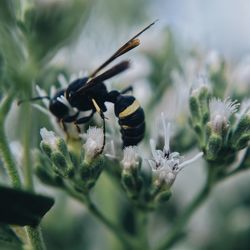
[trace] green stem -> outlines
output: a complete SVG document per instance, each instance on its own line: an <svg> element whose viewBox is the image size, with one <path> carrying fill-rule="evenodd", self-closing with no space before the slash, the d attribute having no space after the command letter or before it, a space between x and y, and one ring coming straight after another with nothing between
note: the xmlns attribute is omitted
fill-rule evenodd
<svg viewBox="0 0 250 250"><path fill-rule="evenodd" d="M12 186L15 188L21 189L22 187L21 179L18 172L16 165L9 147L8 141L6 137L4 126L5 122L5 120L9 111L13 100L13 95L11 91L11 94L6 97L1 103L0 110L0 153L3 159L5 164L4 165L6 168L7 175L8 175L11 181ZM26 230L27 236L31 245L33 250L45 250L45 246L43 242L41 237L41 233L39 227L38 228L34 228L26 226Z"/></svg>
<svg viewBox="0 0 250 250"><path fill-rule="evenodd" d="M89 196L87 196L86 204L90 212L97 218L108 228L109 228L112 233L116 235L116 236L122 243L127 249L129 249L133 248L132 245L133 245L131 240L121 229L121 228L114 224L104 216L96 206L91 200Z"/></svg>
<svg viewBox="0 0 250 250"><path fill-rule="evenodd" d="M21 188L21 179L18 172L16 165L11 153L7 138L6 139L4 124L5 126L5 119L8 113L12 103L13 98L13 94L9 94L2 102L0 108L0 153L3 160L6 171L10 179L12 186L19 189Z"/></svg>
<svg viewBox="0 0 250 250"><path fill-rule="evenodd" d="M126 249L133 249L134 243L133 239L129 236L119 227L109 220L96 206L92 201L89 196L88 194L84 196L77 193L73 190L68 187L67 188L67 192L73 197L85 205L86 205L90 213L96 217L99 221L103 223L112 234L116 236L116 238L120 240L120 241Z"/></svg>
<svg viewBox="0 0 250 250"><path fill-rule="evenodd" d="M25 122L23 123L25 124L24 131L23 145L24 149L23 157L24 173L24 185L28 190L33 191L34 190L33 177L33 172L30 155L30 144L31 136L30 138L31 126L31 112L30 105L28 104L24 106L24 108L23 117Z"/></svg>
<svg viewBox="0 0 250 250"><path fill-rule="evenodd" d="M214 183L215 177L216 172L214 170L216 169L209 169L208 177L206 182L203 188L202 189L187 208L185 210L183 214L179 217L174 226L168 235L168 237L162 242L161 243L157 249L158 250L165 250L171 247L172 246L182 237L184 228L191 217L194 213L207 198L210 193L212 187Z"/></svg>
<svg viewBox="0 0 250 250"><path fill-rule="evenodd" d="M45 250L46 248L45 244L44 243L41 230L39 226L37 227L35 227L27 226L26 229L27 234L30 245L31 245L33 250Z"/></svg>
<svg viewBox="0 0 250 250"><path fill-rule="evenodd" d="M136 215L137 225L137 229L138 245L140 248L145 250L150 249L149 245L147 232L148 216L147 212L140 209L136 209Z"/></svg>
<svg viewBox="0 0 250 250"><path fill-rule="evenodd" d="M24 133L23 146L24 150L23 154L24 176L24 185L27 190L35 192L34 191L33 176L33 172L30 153L30 145L31 117L31 112L30 105L28 104L24 106L24 108L25 112L22 113L23 115L25 127L24 128ZM32 246L33 250L45 250L46 248L43 238L41 228L40 226L34 227L26 226L26 230L30 245Z"/></svg>

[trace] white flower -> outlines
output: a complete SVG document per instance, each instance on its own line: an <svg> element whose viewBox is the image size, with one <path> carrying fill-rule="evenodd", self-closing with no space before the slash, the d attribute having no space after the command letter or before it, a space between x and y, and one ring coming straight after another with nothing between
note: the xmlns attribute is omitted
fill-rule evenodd
<svg viewBox="0 0 250 250"><path fill-rule="evenodd" d="M104 145L104 138L103 129L95 127L90 127L86 133L82 135L79 135L83 138L87 140L83 146L85 151L85 156L87 161L92 160L99 154L102 153Z"/></svg>
<svg viewBox="0 0 250 250"><path fill-rule="evenodd" d="M128 169L135 168L139 165L139 161L138 148L135 146L127 146L129 147L125 147L123 151L124 153L123 160L121 162L124 168L124 169Z"/></svg>
<svg viewBox="0 0 250 250"><path fill-rule="evenodd" d="M43 142L49 145L52 149L52 150L56 150L57 148L58 139L59 139L55 134L53 131L49 131L45 128L41 128L40 130L40 134L42 138L42 142Z"/></svg>
<svg viewBox="0 0 250 250"><path fill-rule="evenodd" d="M240 104L236 101L238 100L233 101L232 102L230 98L227 98L223 101L219 99L213 98L209 103L210 116L210 120L212 127L214 130L215 131L221 133L222 129L228 126L228 120L231 115L237 111Z"/></svg>
<svg viewBox="0 0 250 250"><path fill-rule="evenodd" d="M163 150L156 150L156 145L154 140L152 138L150 141L151 153L152 151L153 158L152 160L148 160L150 166L156 177L158 181L162 182L163 181L170 187L174 182L177 175L185 166L195 161L200 158L203 154L202 152L199 153L194 157L189 160L185 161L183 161L183 159L178 152L172 152L171 154L170 147L170 123L168 123L166 127L164 116L162 112L162 120L164 131L164 146Z"/></svg>

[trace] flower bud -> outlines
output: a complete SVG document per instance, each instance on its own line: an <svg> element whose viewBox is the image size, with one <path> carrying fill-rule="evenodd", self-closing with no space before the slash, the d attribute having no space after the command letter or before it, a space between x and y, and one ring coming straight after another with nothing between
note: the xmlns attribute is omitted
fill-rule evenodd
<svg viewBox="0 0 250 250"><path fill-rule="evenodd" d="M44 168L44 166L38 165L35 168L35 172L37 176L40 180L41 181L46 184L51 186L58 187L63 187L63 181L61 177L52 173L51 173Z"/></svg>
<svg viewBox="0 0 250 250"><path fill-rule="evenodd" d="M193 124L194 126L198 124L201 125L206 123L208 119L209 115L208 108L208 100L210 95L208 86L205 84L199 84L199 86L195 88L191 91L189 102L190 109L192 116Z"/></svg>
<svg viewBox="0 0 250 250"><path fill-rule="evenodd" d="M57 146L59 152L60 152L65 156L69 155L68 154L68 151L67 146L64 140L65 139L59 138L58 137Z"/></svg>
<svg viewBox="0 0 250 250"><path fill-rule="evenodd" d="M214 98L209 102L210 120L210 124L213 132L219 135L225 135L228 129L229 123L229 119L232 114L236 112L239 106L239 102L238 104L237 101L233 101L232 102L230 98L227 98L223 101L219 99Z"/></svg>
<svg viewBox="0 0 250 250"><path fill-rule="evenodd" d="M41 128L40 132L42 139L41 143L40 145L42 149L50 159L52 152L57 151L62 153L65 157L69 157L69 155L66 143L65 142L62 138L56 136L54 132L53 131L49 131L45 128Z"/></svg>
<svg viewBox="0 0 250 250"><path fill-rule="evenodd" d="M51 156L52 150L49 144L43 141L41 141L40 146L44 153L50 158Z"/></svg>
<svg viewBox="0 0 250 250"><path fill-rule="evenodd" d="M172 194L170 190L165 190L167 191L164 191L160 193L155 197L155 201L158 203L163 203L167 202L170 198Z"/></svg>
<svg viewBox="0 0 250 250"><path fill-rule="evenodd" d="M90 127L87 132L87 133L81 136L84 138L86 138L86 141L83 147L84 149L85 156L84 157L84 162L88 164L89 164L98 156L102 153L104 145L104 137L103 130L99 128L94 127Z"/></svg>
<svg viewBox="0 0 250 250"><path fill-rule="evenodd" d="M192 116L192 120L193 124L199 123L199 122L201 118L200 110L199 105L199 101L197 97L195 96L190 96L189 103L190 111Z"/></svg>
<svg viewBox="0 0 250 250"><path fill-rule="evenodd" d="M125 171L127 170L123 171L122 172L121 181L129 197L133 199L137 199L140 193L142 187L143 181L142 183L142 178L138 175L133 174L129 171Z"/></svg>
<svg viewBox="0 0 250 250"><path fill-rule="evenodd" d="M124 147L126 148L123 151L124 155L123 159L121 162L122 168L123 166L121 178L122 179L122 183L127 193L132 199L136 199L139 195L140 191L142 187L142 179L139 172L140 168L141 161L138 152L138 148L135 146Z"/></svg>
<svg viewBox="0 0 250 250"><path fill-rule="evenodd" d="M219 150L221 149L222 145L222 138L219 134L213 133L212 133L208 140L208 142L206 148L206 158L209 160L213 160L217 158Z"/></svg>
<svg viewBox="0 0 250 250"><path fill-rule="evenodd" d="M79 190L88 190L92 188L95 184L99 177L103 169L104 165L104 161L103 157L99 157L90 163L83 162L80 166L79 171L79 175L76 180L77 183L76 186L78 189Z"/></svg>
<svg viewBox="0 0 250 250"><path fill-rule="evenodd" d="M140 158L138 154L138 148L135 146L127 146L129 147L125 147L124 151L123 149L124 155L123 160L121 162L122 165L124 170L128 170L137 169L140 167Z"/></svg>

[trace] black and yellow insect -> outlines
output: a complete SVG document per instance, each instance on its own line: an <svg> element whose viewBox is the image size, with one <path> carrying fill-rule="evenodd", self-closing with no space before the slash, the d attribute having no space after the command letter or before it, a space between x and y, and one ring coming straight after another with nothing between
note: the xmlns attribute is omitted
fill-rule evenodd
<svg viewBox="0 0 250 250"><path fill-rule="evenodd" d="M104 81L121 73L129 68L129 61L123 61L119 63L102 73L97 75L100 71L118 57L135 48L141 43L138 37L140 35L154 24L153 22L133 37L121 47L107 60L100 66L88 77L80 78L74 81L65 89L58 90L54 97L45 96L32 98L31 100L36 100L46 98L50 100L49 108L52 114L56 116L61 123L69 123L74 122L77 126L87 122L91 119L95 112L99 112L104 121L104 117L103 113L107 110L105 102L110 102L114 104L114 108L115 114L118 118L119 125L121 126L121 131L123 143L123 146L137 145L142 140L144 136L145 129L144 112L139 103L134 96L126 95L126 93L133 89L130 87L120 92L115 90L108 92L106 87ZM62 95L66 98L70 107L66 106L60 99ZM81 114L82 111L91 111L90 115L82 117ZM73 107L76 111L73 115L70 111Z"/></svg>

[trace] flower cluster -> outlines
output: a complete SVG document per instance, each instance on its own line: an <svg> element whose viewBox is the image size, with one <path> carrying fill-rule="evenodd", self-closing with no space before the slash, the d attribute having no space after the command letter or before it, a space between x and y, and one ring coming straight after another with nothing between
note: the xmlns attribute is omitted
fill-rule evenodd
<svg viewBox="0 0 250 250"><path fill-rule="evenodd" d="M201 152L196 155L196 156L189 160L185 161L183 159L178 152L170 152L170 123L168 123L166 127L165 118L162 112L162 122L164 130L164 146L162 150L157 150L155 141L152 138L150 141L151 150L153 158L148 161L153 172L155 174L157 185L161 185L164 183L169 189L175 181L177 175L184 167L202 157L203 153Z"/></svg>
<svg viewBox="0 0 250 250"><path fill-rule="evenodd" d="M236 157L237 152L241 149L247 147L250 137L249 101L243 101L241 107L239 102L236 100L232 101L229 96L223 100L219 98L211 97L211 91L207 89L205 93L203 89L199 88L195 90L196 95L191 95L190 98L191 122L198 136L199 143L205 154L206 160L214 162L225 162L223 163L233 162ZM223 153L224 157L220 157Z"/></svg>
<svg viewBox="0 0 250 250"><path fill-rule="evenodd" d="M84 134L80 135L80 137L84 138L86 142L82 147L83 150L79 156L72 151L65 142L63 138L56 136L54 132L50 131L43 127L40 132L42 138L41 147L43 151L47 156L50 161L45 164L39 164L37 171L42 180L45 175L50 180L50 184L57 185L59 179L61 180L59 184L65 188L67 188L71 186L75 188L80 192L84 192L93 187L99 176L102 170L102 159L99 157L102 152L104 145L104 138L102 129L94 127L92 127Z"/></svg>

